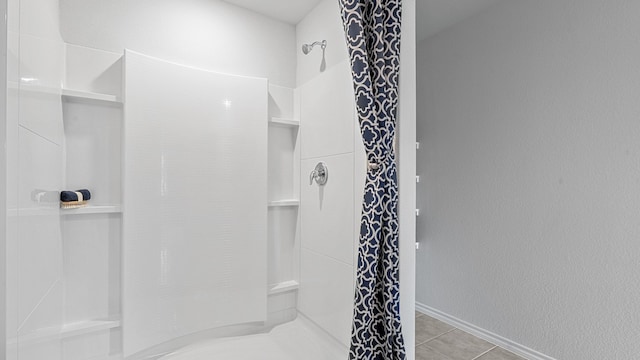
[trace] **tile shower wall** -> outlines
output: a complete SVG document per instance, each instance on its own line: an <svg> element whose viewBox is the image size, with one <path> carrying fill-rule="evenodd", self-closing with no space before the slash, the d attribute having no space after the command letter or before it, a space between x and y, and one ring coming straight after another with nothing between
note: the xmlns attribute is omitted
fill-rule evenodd
<svg viewBox="0 0 640 360"><path fill-rule="evenodd" d="M58 205L55 195L52 200L45 193L59 191L63 183L62 160L63 132L60 90L64 69L63 43L58 30L58 2L41 0L13 0L8 3L9 8L8 17L8 65L9 93L7 107L7 158L8 162L7 195L8 200L7 243L7 360L20 360L43 359L61 359L61 343L56 337L62 324L63 308L62 244ZM30 341L35 335L51 334L38 342Z"/></svg>
<svg viewBox="0 0 640 360"><path fill-rule="evenodd" d="M328 0L320 3L296 28L298 48L304 43L326 39L328 43L325 55L327 67L323 71L320 66L324 54L319 47L308 55L298 54L298 88L301 125L301 220L302 244L300 274L299 311L345 346L349 343L352 312L357 232L364 175L364 155L356 122L350 71L340 17L338 2ZM315 182L309 186L309 175L318 162L326 162L329 172L328 183L320 188Z"/></svg>

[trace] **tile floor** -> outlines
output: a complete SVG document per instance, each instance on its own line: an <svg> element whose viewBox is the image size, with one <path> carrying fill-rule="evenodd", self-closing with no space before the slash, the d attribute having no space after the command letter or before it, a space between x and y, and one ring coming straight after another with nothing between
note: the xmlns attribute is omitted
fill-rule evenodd
<svg viewBox="0 0 640 360"><path fill-rule="evenodd" d="M416 360L525 360L523 358L447 324L422 313L416 312Z"/></svg>

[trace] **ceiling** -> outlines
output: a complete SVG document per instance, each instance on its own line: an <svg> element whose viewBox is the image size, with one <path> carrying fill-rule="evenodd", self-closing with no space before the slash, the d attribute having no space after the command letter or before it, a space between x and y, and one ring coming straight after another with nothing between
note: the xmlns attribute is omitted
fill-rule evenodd
<svg viewBox="0 0 640 360"><path fill-rule="evenodd" d="M496 3L501 0L416 0L417 12L417 39L422 40L433 35L446 28L459 22ZM322 0L223 0L229 3L254 11L284 22L295 25Z"/></svg>

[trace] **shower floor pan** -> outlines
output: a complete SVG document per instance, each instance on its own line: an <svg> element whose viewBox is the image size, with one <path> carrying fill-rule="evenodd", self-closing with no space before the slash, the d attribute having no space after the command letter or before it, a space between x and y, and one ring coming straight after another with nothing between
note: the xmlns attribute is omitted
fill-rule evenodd
<svg viewBox="0 0 640 360"><path fill-rule="evenodd" d="M337 341L315 328L314 324L305 319L299 318L288 323L277 326L267 333L219 339L188 346L161 358L158 360L298 360L302 359L309 360L343 360L347 358L347 349L339 345Z"/></svg>

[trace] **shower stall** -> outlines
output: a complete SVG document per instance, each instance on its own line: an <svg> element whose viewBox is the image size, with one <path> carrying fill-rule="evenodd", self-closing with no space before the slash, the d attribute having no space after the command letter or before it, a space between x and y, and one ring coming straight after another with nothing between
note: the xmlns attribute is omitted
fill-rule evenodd
<svg viewBox="0 0 640 360"><path fill-rule="evenodd" d="M3 354L6 360L183 359L296 359L327 360L347 358L352 319L360 214L366 170L366 159L357 120L349 59L337 0L284 0L271 2L239 0L134 1L66 0L7 0L6 4L6 111L3 206L0 215L6 226L2 244L6 285L2 289L5 339ZM404 1L398 150L399 156L400 206L401 309L408 359L413 359L415 188L415 1ZM59 192L89 188L92 196L82 208L60 209Z"/></svg>

